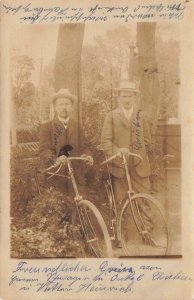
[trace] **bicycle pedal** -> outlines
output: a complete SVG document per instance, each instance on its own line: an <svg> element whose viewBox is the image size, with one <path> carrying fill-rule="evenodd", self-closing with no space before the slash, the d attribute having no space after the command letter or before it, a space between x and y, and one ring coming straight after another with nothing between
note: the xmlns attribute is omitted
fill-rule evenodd
<svg viewBox="0 0 194 300"><path fill-rule="evenodd" d="M122 244L121 241L117 240L115 240L114 245L116 248L122 248Z"/></svg>
<svg viewBox="0 0 194 300"><path fill-rule="evenodd" d="M145 230L141 232L141 235L144 243L145 242L147 244L151 244L151 236L150 238L149 234L147 230Z"/></svg>
<svg viewBox="0 0 194 300"><path fill-rule="evenodd" d="M153 238L150 238L154 247L159 248L165 248L167 247L157 244Z"/></svg>
<svg viewBox="0 0 194 300"><path fill-rule="evenodd" d="M142 234L142 238L145 243L153 247L160 248L165 248L165 246L159 245L157 245L157 242L153 239L155 238L150 237L150 235L147 231L143 231Z"/></svg>

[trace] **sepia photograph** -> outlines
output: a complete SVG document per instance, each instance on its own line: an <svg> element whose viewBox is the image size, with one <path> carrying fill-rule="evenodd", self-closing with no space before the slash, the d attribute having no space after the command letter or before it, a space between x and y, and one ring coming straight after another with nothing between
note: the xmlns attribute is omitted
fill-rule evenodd
<svg viewBox="0 0 194 300"><path fill-rule="evenodd" d="M180 53L181 43L179 22L159 22L104 23L93 23L39 24L35 25L17 24L11 28L9 53L10 57L10 176L10 217L11 223L10 258L63 258L67 257L92 258L147 257L165 258L170 257L181 257L181 166Z"/></svg>

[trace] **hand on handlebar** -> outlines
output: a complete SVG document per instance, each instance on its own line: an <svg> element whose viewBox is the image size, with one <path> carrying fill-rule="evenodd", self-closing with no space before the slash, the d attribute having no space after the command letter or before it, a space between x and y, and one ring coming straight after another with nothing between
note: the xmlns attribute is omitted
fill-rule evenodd
<svg viewBox="0 0 194 300"><path fill-rule="evenodd" d="M118 155L119 156L121 157L122 154L126 156L130 156L137 157L141 162L142 158L139 154L138 154L130 152L128 148L119 148Z"/></svg>
<svg viewBox="0 0 194 300"><path fill-rule="evenodd" d="M125 156L132 156L138 158L140 161L143 160L141 156L138 154L130 152L129 149L125 148L119 148L118 152L112 156L108 158L100 164L102 165L106 164L119 157L119 158L123 158L121 159L125 160Z"/></svg>
<svg viewBox="0 0 194 300"><path fill-rule="evenodd" d="M67 160L67 157L64 155L59 156L56 160L56 163L57 165L62 164L66 164Z"/></svg>
<svg viewBox="0 0 194 300"><path fill-rule="evenodd" d="M130 152L128 148L119 148L118 153L123 153L121 154L129 156Z"/></svg>
<svg viewBox="0 0 194 300"><path fill-rule="evenodd" d="M91 156L87 156L86 154L82 154L81 157L84 158L85 161L87 165L91 166L92 164L93 166L94 160L93 162L93 157Z"/></svg>

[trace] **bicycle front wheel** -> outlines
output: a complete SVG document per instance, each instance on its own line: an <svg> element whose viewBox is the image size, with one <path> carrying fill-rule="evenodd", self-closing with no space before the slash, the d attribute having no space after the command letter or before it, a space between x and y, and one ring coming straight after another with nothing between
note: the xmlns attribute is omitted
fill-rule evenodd
<svg viewBox="0 0 194 300"><path fill-rule="evenodd" d="M105 223L103 218L101 214L94 204L87 200L81 200L78 204L78 212L82 230L86 240L86 243L88 246L92 255L92 256L99 257L113 257L112 246L108 231Z"/></svg>
<svg viewBox="0 0 194 300"><path fill-rule="evenodd" d="M169 244L169 237L167 225L165 218L165 214L163 209L156 199L149 195L141 193L143 194L137 194L131 197L131 200L127 199L121 211L119 222L119 229L122 245L126 255L129 256L162 256L166 255L168 250Z"/></svg>

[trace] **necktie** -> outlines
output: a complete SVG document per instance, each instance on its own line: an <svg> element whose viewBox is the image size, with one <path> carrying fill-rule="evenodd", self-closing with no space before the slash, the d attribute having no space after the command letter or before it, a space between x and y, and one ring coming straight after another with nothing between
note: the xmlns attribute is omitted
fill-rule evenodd
<svg viewBox="0 0 194 300"><path fill-rule="evenodd" d="M69 120L68 119L64 121L63 124L65 129L67 129Z"/></svg>

